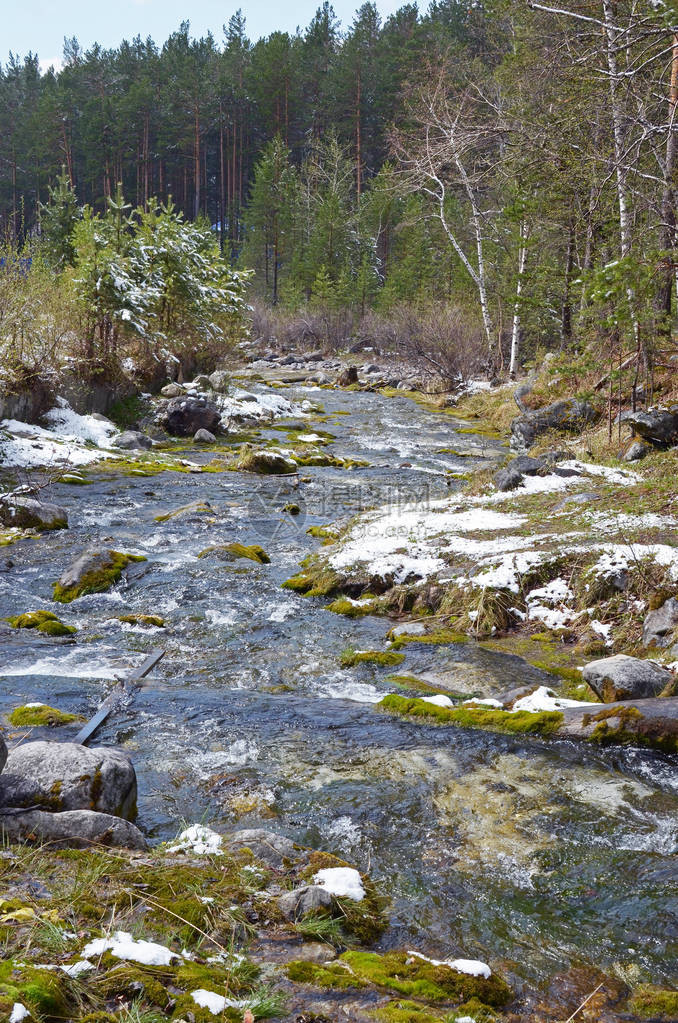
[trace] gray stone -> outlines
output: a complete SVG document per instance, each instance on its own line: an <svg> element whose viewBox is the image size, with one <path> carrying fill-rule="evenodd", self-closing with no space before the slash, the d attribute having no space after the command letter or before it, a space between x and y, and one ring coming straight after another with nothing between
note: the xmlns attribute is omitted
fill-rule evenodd
<svg viewBox="0 0 678 1023"><path fill-rule="evenodd" d="M199 429L195 434L193 438L194 442L199 443L211 444L216 442L216 438L214 434L205 429Z"/></svg>
<svg viewBox="0 0 678 1023"><path fill-rule="evenodd" d="M284 836L262 829L245 829L227 836L226 841L230 847L238 849L246 848L250 849L256 858L273 868L280 869L285 865L285 861L296 861L306 856L305 851L298 849L292 841Z"/></svg>
<svg viewBox="0 0 678 1023"><path fill-rule="evenodd" d="M142 432L134 430L128 430L121 433L113 442L113 446L125 450L151 449L152 445L152 440Z"/></svg>
<svg viewBox="0 0 678 1023"><path fill-rule="evenodd" d="M51 848L90 848L94 845L141 850L147 849L147 843L141 831L130 822L109 814L88 810L76 810L53 813L37 810L20 813L3 813L0 809L0 833L6 840L18 842L26 841L40 843L48 842Z"/></svg>
<svg viewBox="0 0 678 1023"><path fill-rule="evenodd" d="M212 389L218 393L227 394L229 390L231 381L230 374L224 370L215 370L209 377L209 382Z"/></svg>
<svg viewBox="0 0 678 1023"><path fill-rule="evenodd" d="M312 885L308 885L284 894L277 899L277 905L283 915L287 920L294 921L301 919L307 915L321 909L326 909L331 907L333 903L333 897L324 887Z"/></svg>
<svg viewBox="0 0 678 1023"><path fill-rule="evenodd" d="M211 381L209 376L205 374L199 374L194 379L192 383L195 388L199 390L211 390L212 388Z"/></svg>
<svg viewBox="0 0 678 1023"><path fill-rule="evenodd" d="M219 429L221 417L215 406L209 403L203 398L188 396L171 399L158 418L160 423L171 435L191 437L200 429L204 429L214 433Z"/></svg>
<svg viewBox="0 0 678 1023"><path fill-rule="evenodd" d="M573 495L569 495L562 499L554 509L554 514L572 505L585 505L591 502L600 500L600 495L594 492L583 492Z"/></svg>
<svg viewBox="0 0 678 1023"><path fill-rule="evenodd" d="M591 662L583 668L583 678L603 702L608 703L620 701L644 699L658 696L673 677L670 672L649 661L620 654Z"/></svg>
<svg viewBox="0 0 678 1023"><path fill-rule="evenodd" d="M651 450L650 446L640 441L634 441L624 454L623 459L626 462L632 462L644 458Z"/></svg>
<svg viewBox="0 0 678 1023"><path fill-rule="evenodd" d="M175 398L186 394L186 389L176 382L171 382L163 387L160 392L165 398Z"/></svg>
<svg viewBox="0 0 678 1023"><path fill-rule="evenodd" d="M0 777L0 807L17 807L29 809L43 809L54 812L74 810L94 810L131 820L136 814L137 783L134 768L128 757L120 751L106 748L88 748L79 744L36 741L18 746L9 753L4 771Z"/></svg>
<svg viewBox="0 0 678 1023"><path fill-rule="evenodd" d="M512 421L511 426L511 447L526 449L532 446L538 436L550 430L561 432L578 433L587 426L596 422L599 417L598 413L588 402L575 399L566 399L554 403L544 408L523 414Z"/></svg>
<svg viewBox="0 0 678 1023"><path fill-rule="evenodd" d="M5 526L24 529L31 528L46 530L54 530L68 527L68 514L65 508L52 503L44 503L32 497L17 495L0 501L0 523Z"/></svg>
<svg viewBox="0 0 678 1023"><path fill-rule="evenodd" d="M317 362L322 361L324 357L322 351L316 350L305 355L306 362Z"/></svg>
<svg viewBox="0 0 678 1023"><path fill-rule="evenodd" d="M634 431L644 439L656 447L665 448L678 443L678 405L668 409L653 409L643 412L632 413L625 417L625 422L633 427Z"/></svg>
<svg viewBox="0 0 678 1023"><path fill-rule="evenodd" d="M65 569L58 581L58 586L64 590L69 590L73 587L77 586L91 573L95 573L101 578L96 592L102 592L114 585L121 573L110 574L110 570L114 567L113 558L116 552L109 550L100 550L88 548L73 562Z"/></svg>
<svg viewBox="0 0 678 1023"><path fill-rule="evenodd" d="M0 772L2 772L6 762L8 754L7 747L3 737L0 734Z"/></svg>
<svg viewBox="0 0 678 1023"><path fill-rule="evenodd" d="M661 648L670 646L674 638L674 633L678 625L678 600L672 596L659 608L649 612L644 621L643 628L643 644L647 646L654 645Z"/></svg>

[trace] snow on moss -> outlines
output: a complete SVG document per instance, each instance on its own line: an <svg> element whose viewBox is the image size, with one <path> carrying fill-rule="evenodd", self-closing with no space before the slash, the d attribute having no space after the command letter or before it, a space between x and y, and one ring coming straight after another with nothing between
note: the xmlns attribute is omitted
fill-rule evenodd
<svg viewBox="0 0 678 1023"><path fill-rule="evenodd" d="M365 891L358 871L352 868L344 867L322 869L314 875L313 882L337 897L346 897L356 901L362 901L365 896Z"/></svg>

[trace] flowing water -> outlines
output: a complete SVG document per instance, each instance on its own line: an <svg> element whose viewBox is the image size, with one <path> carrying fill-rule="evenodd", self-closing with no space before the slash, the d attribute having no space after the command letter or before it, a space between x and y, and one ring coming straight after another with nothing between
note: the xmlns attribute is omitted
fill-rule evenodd
<svg viewBox="0 0 678 1023"><path fill-rule="evenodd" d="M57 611L66 623L78 626L77 642L56 641L24 631L4 640L0 655L0 713L32 700L89 716L110 688L110 680L125 673L153 647L162 646L167 654L132 704L115 714L97 736L97 745L119 745L132 755L139 778L139 824L154 841L173 837L185 821L203 820L223 827L265 826L343 857L380 880L393 905L383 947L415 944L429 952L487 959L515 977L538 983L575 962L634 969L636 979L669 980L676 960L676 874L678 779L669 757L633 749L597 750L562 741L549 743L421 724L384 715L373 705L389 690L388 669L370 664L347 670L338 666L343 648L382 648L388 622L370 617L353 621L327 612L322 604L279 588L320 542L305 533L309 525L328 523L383 501L422 501L449 493L460 485L447 471L469 472L500 453L492 441L456 432L451 418L423 410L404 398L298 389L286 396L321 401L329 418L321 427L335 435L332 454L368 459L370 468L302 470L312 480L296 488L290 480L233 473L135 476L92 470L90 486L54 485L49 498L68 507L71 528L4 551L14 566L0 565L0 616L48 606L52 582L88 542L147 555L111 593L88 596ZM487 693L527 681L554 681L522 661L465 645L409 647L399 672L445 678L450 688ZM271 556L271 565L196 557L207 545L233 541L261 543ZM154 517L200 498L211 502L215 520L183 516L159 524ZM111 616L132 612L163 615L166 631L124 626ZM289 500L303 505L296 519L281 512ZM286 439L271 428L263 436Z"/></svg>

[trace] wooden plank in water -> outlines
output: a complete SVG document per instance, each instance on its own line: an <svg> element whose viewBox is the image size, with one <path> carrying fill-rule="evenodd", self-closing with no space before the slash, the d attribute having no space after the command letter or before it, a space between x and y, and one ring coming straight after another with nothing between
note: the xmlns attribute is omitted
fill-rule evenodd
<svg viewBox="0 0 678 1023"><path fill-rule="evenodd" d="M96 714L87 722L74 738L73 742L85 745L127 693L139 687L137 683L147 676L164 655L165 650L157 649L151 653L139 667L132 670L129 676L120 682L103 702Z"/></svg>

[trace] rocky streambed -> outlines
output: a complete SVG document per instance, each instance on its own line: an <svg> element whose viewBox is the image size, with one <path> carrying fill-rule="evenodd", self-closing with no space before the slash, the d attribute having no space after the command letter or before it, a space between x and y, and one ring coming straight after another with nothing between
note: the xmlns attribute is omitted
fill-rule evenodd
<svg viewBox="0 0 678 1023"><path fill-rule="evenodd" d="M676 536L670 511L627 507L632 487L645 494L643 474L562 457L506 495L479 481L505 457L500 443L403 397L295 386L274 392L255 383L252 392L283 399L273 416L206 443L185 442L82 464L48 489L48 500L67 511L69 527L35 534L9 525L0 569L0 614L10 620L2 634L0 704L8 747L45 740L68 743L116 682L158 646L166 655L141 689L109 718L95 740L134 762L139 828L150 851L8 852L1 865L8 901L0 925L16 950L39 925L28 966L77 962L86 944L119 932L169 947L170 962L105 980L122 961L102 947L81 1010L43 1011L44 1018L119 1011L133 1002L176 1019L242 1018L245 1012L294 1020L383 1019L388 1021L505 1018L565 1020L600 983L583 1019L670 1018L675 969L675 867L678 791L673 757L630 733L620 742L572 742L566 730L478 727L480 714L520 715L514 704L541 691L553 704L521 713L583 716L596 697L579 669L623 650L662 661L670 685L671 645L642 646L651 591L670 601ZM275 839L225 856L191 846L172 854L156 846L198 821L225 835L261 828L328 857L289 853L272 867L261 854ZM358 869L370 898L357 915L344 894L325 904L286 917L276 900L313 882L320 868ZM123 554L128 560L102 590L55 603L55 585L85 550ZM84 909L57 900L56 877L75 878L95 873ZM460 960L486 964L497 987L475 988L448 964ZM294 463L275 476L243 461L243 450ZM190 993L203 990L239 1004L199 1005ZM20 616L43 610L56 616L65 633L44 619L21 625ZM169 889L160 884L170 856L182 859ZM17 984L10 1010L21 1003L31 976ZM62 946L50 951L45 933L52 925ZM160 919L157 903L184 920ZM245 956L240 975L227 956Z"/></svg>

